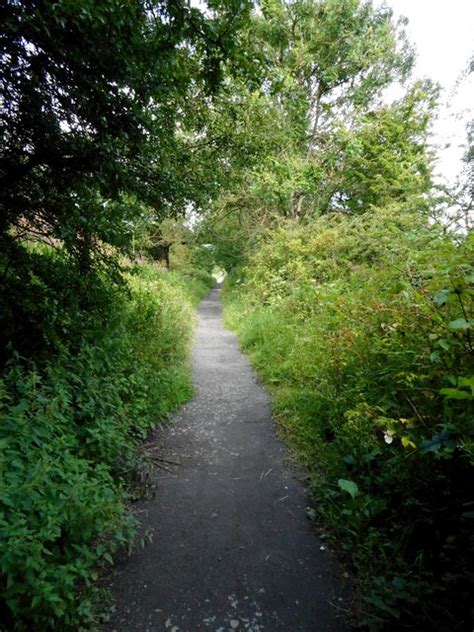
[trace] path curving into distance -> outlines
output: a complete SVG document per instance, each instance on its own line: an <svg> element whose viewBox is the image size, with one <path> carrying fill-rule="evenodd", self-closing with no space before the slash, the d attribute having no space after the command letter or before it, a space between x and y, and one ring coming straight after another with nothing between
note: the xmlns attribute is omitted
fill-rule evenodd
<svg viewBox="0 0 474 632"><path fill-rule="evenodd" d="M274 632L338 632L346 629L337 617L338 610L330 604L343 605L338 594L340 587L329 557L306 517L306 491L286 462L286 449L275 436L268 395L239 349L236 336L222 327L219 290L215 289L201 303L198 309L198 325L193 357L193 372L197 396L177 414L159 437L157 451L165 459L155 473L157 489L156 499L138 504L144 529L153 528L153 542L117 564L111 586L116 610L105 630L144 632L149 631L191 632L203 630L214 632Z"/></svg>

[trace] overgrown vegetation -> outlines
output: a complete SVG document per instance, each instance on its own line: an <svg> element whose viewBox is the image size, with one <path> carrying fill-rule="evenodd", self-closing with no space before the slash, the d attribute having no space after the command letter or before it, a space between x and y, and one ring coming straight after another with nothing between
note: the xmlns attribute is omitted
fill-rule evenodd
<svg viewBox="0 0 474 632"><path fill-rule="evenodd" d="M227 306L227 322L239 331L241 342L274 394L274 406L285 433L309 469L317 517L336 548L345 550L356 568L365 613L371 605L369 621L405 626L447 630L469 621L473 543L472 533L473 413L472 339L474 275L472 238L453 241L406 209L397 205L353 218L333 214L304 225L287 221L267 238L250 261L243 278L235 275Z"/></svg>
<svg viewBox="0 0 474 632"><path fill-rule="evenodd" d="M1 482L0 557L1 561L2 625L16 629L47 629L55 623L70 629L92 622L95 615L93 587L101 562L112 561L111 555L119 545L131 544L135 522L125 506L134 493L136 476L146 466L136 446L156 423L191 395L187 355L192 329L191 302L206 288L175 273L164 273L144 264L130 268L126 276L127 292L112 290L105 284L98 288L103 295L100 314L93 320L87 307L77 314L74 303L51 323L50 336L55 339L55 326L67 328L68 345L62 342L53 357L27 359L16 351L11 353L1 380ZM51 309L51 293L49 287L35 307L36 322L55 314ZM32 286L37 300L43 289L38 276L24 291ZM60 266L56 271L62 283L68 275ZM83 317L88 320L87 333L80 321Z"/></svg>
<svg viewBox="0 0 474 632"><path fill-rule="evenodd" d="M359 580L363 617L373 626L457 629L467 625L472 542L469 529L473 506L466 487L472 472L473 369L472 143L466 154L466 176L457 189L441 191L433 183L429 134L440 88L411 77L414 53L404 34L404 20L394 21L391 9L363 0L262 0L256 10L248 0L209 0L206 6L168 0L53 1L7 0L3 7L0 43L0 385L1 426L0 557L3 627L20 629L76 628L94 621L93 582L98 569L120 543L128 542L134 526L124 507L141 465L136 446L155 422L190 394L185 357L190 334L190 306L208 289L213 265L229 271L227 317L272 389L283 428L309 469L319 521L352 561ZM386 89L398 83L400 98L390 103Z"/></svg>

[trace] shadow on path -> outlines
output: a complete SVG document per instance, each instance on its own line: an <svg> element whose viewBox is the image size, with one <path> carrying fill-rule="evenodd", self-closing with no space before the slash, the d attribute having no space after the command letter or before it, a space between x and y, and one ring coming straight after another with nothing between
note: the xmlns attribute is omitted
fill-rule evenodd
<svg viewBox="0 0 474 632"><path fill-rule="evenodd" d="M328 555L320 550L321 542L313 532L306 516L306 496L304 487L285 462L285 448L275 436L268 396L239 350L236 336L222 327L218 290L213 290L201 304L193 360L194 379L197 391L195 399L183 408L164 432L161 454L183 465L157 470L157 499L140 504L143 526L154 530L153 542L118 565L111 584L117 611L105 629L119 632L168 630L172 632L283 631L339 632L345 629L329 602L338 603L338 583Z"/></svg>

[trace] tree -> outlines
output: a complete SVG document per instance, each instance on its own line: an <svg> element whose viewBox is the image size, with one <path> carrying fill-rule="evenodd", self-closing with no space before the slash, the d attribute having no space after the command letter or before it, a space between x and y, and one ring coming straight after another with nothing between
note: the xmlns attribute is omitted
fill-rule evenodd
<svg viewBox="0 0 474 632"><path fill-rule="evenodd" d="M209 16L183 2L136 0L125 3L115 0L98 3L85 0L79 5L61 0L46 2L7 0L2 9L3 30L0 45L2 114L1 133L0 181L2 189L0 235L4 248L14 234L26 230L44 237L58 239L85 269L90 266L92 253L99 240L120 247L125 235L123 227L135 209L123 204L123 194L131 192L163 214L183 205L193 194L190 183L182 177L186 161L186 146L177 133L179 125L190 125L188 98L205 99L217 88L222 60L232 52L234 34L245 17L247 3L234 0L214 2Z"/></svg>
<svg viewBox="0 0 474 632"><path fill-rule="evenodd" d="M103 275L120 283L116 253L128 247L145 211L154 219L180 214L191 203L202 203L210 189L210 170L197 170L201 158L189 144L207 133L198 112L217 97L223 65L235 52L235 38L248 17L248 0L212 0L207 10L191 7L187 2L171 0L115 0L71 2L67 0L6 0L1 4L0 65L0 306L0 355L7 360L10 345L27 357L69 342L87 328L88 316L95 312L103 320L107 311L103 306L111 290ZM47 250L31 246L36 241L47 242Z"/></svg>
<svg viewBox="0 0 474 632"><path fill-rule="evenodd" d="M247 164L229 157L230 183L216 202L205 226L222 242L222 249L237 260L236 252L243 243L251 244L262 230L286 217L306 218L330 212L359 212L414 195L419 201L431 186L430 154L427 148L427 136L438 89L429 82L413 84L399 101L387 105L383 91L395 81L403 83L408 79L413 61L413 52L405 37L403 20L395 23L390 9L359 0L304 0L290 4L279 0L266 0L239 37L241 51L246 50L244 68L246 92L230 78L225 87L229 93L234 85L238 96L230 99L235 143L246 148ZM235 108L233 103L243 101L252 113L250 118Z"/></svg>

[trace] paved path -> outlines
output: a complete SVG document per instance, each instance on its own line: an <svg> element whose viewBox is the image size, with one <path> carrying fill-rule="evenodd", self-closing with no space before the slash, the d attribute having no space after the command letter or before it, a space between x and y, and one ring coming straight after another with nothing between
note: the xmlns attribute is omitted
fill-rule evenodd
<svg viewBox="0 0 474 632"><path fill-rule="evenodd" d="M157 498L140 505L144 526L154 529L153 543L118 564L112 589L116 602L116 614L106 630L192 632L202 630L217 632L303 631L320 632L345 630L329 601L339 604L337 593L338 582L333 575L328 553L320 550L322 543L313 533L306 515L305 490L286 463L284 447L275 437L268 396L239 350L236 336L222 327L218 290L213 290L199 307L199 321L194 353L194 378L198 394L175 418L164 434L162 452L169 460L183 462L182 466L171 466L173 473L157 469Z"/></svg>

